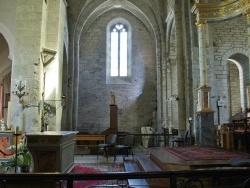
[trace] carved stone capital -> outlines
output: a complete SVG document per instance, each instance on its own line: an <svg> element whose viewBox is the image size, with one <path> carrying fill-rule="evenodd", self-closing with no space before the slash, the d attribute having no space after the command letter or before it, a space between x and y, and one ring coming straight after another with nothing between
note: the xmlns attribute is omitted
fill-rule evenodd
<svg viewBox="0 0 250 188"><path fill-rule="evenodd" d="M197 20L200 19L208 21L208 22L213 21L219 21L227 19L238 16L238 15L243 14L249 10L250 4L250 0L228 0L224 1L215 3L198 3L196 2L192 8L191 11L197 15Z"/></svg>
<svg viewBox="0 0 250 188"><path fill-rule="evenodd" d="M250 9L246 10L248 11L245 11L244 15L248 18L246 19L250 19Z"/></svg>
<svg viewBox="0 0 250 188"><path fill-rule="evenodd" d="M204 20L200 20L196 22L196 26L199 28L204 29L206 26L206 21Z"/></svg>

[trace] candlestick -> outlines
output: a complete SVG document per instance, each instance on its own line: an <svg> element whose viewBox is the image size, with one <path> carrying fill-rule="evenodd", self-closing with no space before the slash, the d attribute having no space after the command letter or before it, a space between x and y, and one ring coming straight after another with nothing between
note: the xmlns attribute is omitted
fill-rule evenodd
<svg viewBox="0 0 250 188"><path fill-rule="evenodd" d="M18 134L19 132L19 126L16 126L15 129L15 134Z"/></svg>
<svg viewBox="0 0 250 188"><path fill-rule="evenodd" d="M8 101L8 109L7 122L7 129L10 129L11 127L11 114L12 110L11 101Z"/></svg>

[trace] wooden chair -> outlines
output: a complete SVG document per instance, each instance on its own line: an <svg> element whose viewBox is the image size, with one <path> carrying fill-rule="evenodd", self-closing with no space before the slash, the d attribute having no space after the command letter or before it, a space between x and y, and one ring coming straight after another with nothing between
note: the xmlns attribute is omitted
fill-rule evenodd
<svg viewBox="0 0 250 188"><path fill-rule="evenodd" d="M119 151L120 151L123 156L123 160L124 160L126 155L127 157L130 153L132 156L133 157L134 157L133 150L133 148L135 137L134 135L126 135L124 139L124 143L121 145L116 145L115 148L115 152L114 161L116 160L116 156Z"/></svg>
<svg viewBox="0 0 250 188"><path fill-rule="evenodd" d="M248 122L247 118L243 118L245 119L235 120L233 120L233 135L234 149L237 150L242 150L244 146L248 152L249 150L249 143L248 145L249 135Z"/></svg>
<svg viewBox="0 0 250 188"><path fill-rule="evenodd" d="M114 147L116 144L117 138L117 134L109 134L106 139L106 143L103 143L98 145L97 158L98 159L100 151L101 152L103 152L105 157L106 157L108 161L108 156L107 154L108 148Z"/></svg>

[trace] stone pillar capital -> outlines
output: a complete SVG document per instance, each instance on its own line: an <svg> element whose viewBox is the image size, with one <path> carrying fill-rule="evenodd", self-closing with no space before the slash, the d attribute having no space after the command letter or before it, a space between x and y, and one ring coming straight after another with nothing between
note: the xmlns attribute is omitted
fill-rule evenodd
<svg viewBox="0 0 250 188"><path fill-rule="evenodd" d="M206 21L204 20L199 20L196 22L196 26L199 28L204 29L206 26Z"/></svg>
<svg viewBox="0 0 250 188"><path fill-rule="evenodd" d="M244 14L247 18L249 21L250 17L250 9L248 9L248 10L244 12Z"/></svg>

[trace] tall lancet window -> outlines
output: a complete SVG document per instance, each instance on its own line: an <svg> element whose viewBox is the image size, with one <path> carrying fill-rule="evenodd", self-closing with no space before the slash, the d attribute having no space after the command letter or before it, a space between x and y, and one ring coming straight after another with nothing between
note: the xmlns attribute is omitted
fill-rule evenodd
<svg viewBox="0 0 250 188"><path fill-rule="evenodd" d="M119 77L127 76L127 61L128 35L127 28L124 24L120 23L116 24L111 27L111 68L110 72L112 77L114 77L121 76Z"/></svg>
<svg viewBox="0 0 250 188"><path fill-rule="evenodd" d="M106 84L130 84L132 81L132 63L131 59L132 59L131 55L132 49L132 29L130 23L126 20L122 18L115 18L109 22L107 26L106 51Z"/></svg>

